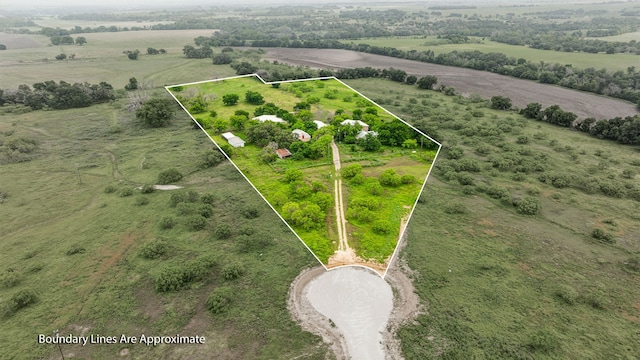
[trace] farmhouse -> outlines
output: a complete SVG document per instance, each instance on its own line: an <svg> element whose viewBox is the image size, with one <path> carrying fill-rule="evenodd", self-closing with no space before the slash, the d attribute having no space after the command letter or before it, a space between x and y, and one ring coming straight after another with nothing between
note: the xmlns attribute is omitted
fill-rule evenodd
<svg viewBox="0 0 640 360"><path fill-rule="evenodd" d="M286 123L286 121L274 115L260 115L262 116L254 117L253 120L257 120L261 122L270 121L270 122L281 123Z"/></svg>
<svg viewBox="0 0 640 360"><path fill-rule="evenodd" d="M348 119L341 122L341 125L345 125L354 126L359 125L362 127L362 131L368 131L369 129L369 125L359 120L354 120Z"/></svg>
<svg viewBox="0 0 640 360"><path fill-rule="evenodd" d="M226 132L226 133L221 134L228 142L232 147L236 148L240 147L244 147L245 143L246 142L239 137L235 135L230 132Z"/></svg>
<svg viewBox="0 0 640 360"><path fill-rule="evenodd" d="M280 159L284 159L289 157L292 155L290 151L288 149L284 148L280 149L278 149L277 148L276 153Z"/></svg>
<svg viewBox="0 0 640 360"><path fill-rule="evenodd" d="M356 136L355 138L358 139L363 139L365 138L367 134L369 134L374 137L377 137L378 135L378 133L374 131L360 131Z"/></svg>
<svg viewBox="0 0 640 360"><path fill-rule="evenodd" d="M320 129L324 127L329 126L327 124L323 122L318 120L316 120L312 121L316 124L318 130L319 129Z"/></svg>
<svg viewBox="0 0 640 360"><path fill-rule="evenodd" d="M311 135L310 135L306 132L300 129L296 129L292 131L292 132L296 138L304 142L307 142L311 140Z"/></svg>

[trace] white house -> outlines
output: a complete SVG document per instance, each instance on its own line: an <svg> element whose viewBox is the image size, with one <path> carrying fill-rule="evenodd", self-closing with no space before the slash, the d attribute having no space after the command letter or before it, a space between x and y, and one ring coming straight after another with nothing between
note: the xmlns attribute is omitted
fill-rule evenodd
<svg viewBox="0 0 640 360"><path fill-rule="evenodd" d="M319 129L320 129L324 127L329 126L327 124L323 122L318 120L316 120L312 121L316 124L318 130Z"/></svg>
<svg viewBox="0 0 640 360"><path fill-rule="evenodd" d="M377 137L378 135L378 133L374 131L360 131L356 136L355 138L358 139L363 139L365 138L367 134L369 134L374 137Z"/></svg>
<svg viewBox="0 0 640 360"><path fill-rule="evenodd" d="M239 137L235 135L230 132L227 132L220 135L224 138L225 138L232 147L236 148L245 146L245 141L243 140Z"/></svg>
<svg viewBox="0 0 640 360"><path fill-rule="evenodd" d="M341 121L341 125L347 125L352 126L359 125L362 127L362 131L368 131L369 129L369 125L360 120L355 120L347 119L342 122Z"/></svg>
<svg viewBox="0 0 640 360"><path fill-rule="evenodd" d="M304 142L307 142L311 140L311 135L304 131L300 129L294 129L292 132L296 138Z"/></svg>
<svg viewBox="0 0 640 360"><path fill-rule="evenodd" d="M260 115L262 116L254 117L253 120L257 120L261 122L270 121L270 122L281 123L286 123L286 121L274 115Z"/></svg>

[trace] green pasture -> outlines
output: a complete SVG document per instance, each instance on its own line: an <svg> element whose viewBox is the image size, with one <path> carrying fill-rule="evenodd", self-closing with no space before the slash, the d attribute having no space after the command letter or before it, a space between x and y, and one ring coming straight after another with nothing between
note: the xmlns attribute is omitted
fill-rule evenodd
<svg viewBox="0 0 640 360"><path fill-rule="evenodd" d="M417 292L426 305L425 313L399 331L404 355L408 358L528 358L543 359L566 358L614 358L633 359L640 350L636 337L640 312L637 301L640 287L638 264L640 253L639 201L631 198L639 178L638 148L598 139L576 131L526 119L514 112L491 110L486 101L477 102L432 91L422 91L386 81L359 79L347 83L408 121L419 123L433 130L428 134L443 140L443 148L409 225L407 245L402 254L415 272L413 279ZM540 207L537 215L521 215L513 202L526 197L538 199ZM493 161L511 158L538 169L520 173L511 168L494 167ZM569 175L566 186L541 181L543 174L554 176L561 174ZM612 196L585 184L598 184L602 188L627 189L627 196ZM610 235L611 241L596 240L592 235L596 228ZM476 170L454 171L453 165L477 164ZM448 156L451 149L462 150L462 157ZM470 178L472 183L464 186L460 180ZM477 110L483 114L479 118L470 114ZM633 174L629 179L624 172L625 168Z"/></svg>

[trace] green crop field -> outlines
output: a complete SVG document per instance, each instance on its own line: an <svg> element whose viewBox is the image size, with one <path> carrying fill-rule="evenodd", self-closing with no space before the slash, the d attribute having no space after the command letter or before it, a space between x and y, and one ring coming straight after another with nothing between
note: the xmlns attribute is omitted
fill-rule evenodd
<svg viewBox="0 0 640 360"><path fill-rule="evenodd" d="M572 53L559 51L535 49L524 46L510 45L480 38L471 37L470 43L458 44L447 44L445 40L434 37L393 37L391 38L366 38L355 41L342 41L346 43L367 44L374 46L393 47L403 50L417 50L421 51L432 50L436 54L447 53L455 50L460 51L480 51L484 53L495 52L502 53L510 57L521 58L534 62L569 64L582 69L592 67L597 69L604 68L614 71L619 70L625 70L631 66L638 66L640 56L631 54L608 54L600 53L596 54L577 52Z"/></svg>
<svg viewBox="0 0 640 360"><path fill-rule="evenodd" d="M640 316L638 293L640 286L640 218L638 149L593 138L581 133L526 119L515 113L489 109L487 104L385 82L364 79L347 81L367 96L389 102L388 109L407 119L437 130L435 135L444 141L443 156L437 161L408 229L408 242L403 254L417 274L413 277L417 291L428 306L417 322L400 330L404 353L407 358L558 358L634 358L640 351L637 332ZM517 205L527 198L539 204L537 215L525 215L526 208ZM594 238L595 229L606 236ZM520 163L520 168L505 158ZM414 98L419 105L409 103Z"/></svg>

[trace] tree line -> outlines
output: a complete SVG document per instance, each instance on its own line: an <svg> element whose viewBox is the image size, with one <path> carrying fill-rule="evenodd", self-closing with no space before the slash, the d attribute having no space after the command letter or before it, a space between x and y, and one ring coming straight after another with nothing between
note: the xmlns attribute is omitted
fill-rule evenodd
<svg viewBox="0 0 640 360"><path fill-rule="evenodd" d="M114 100L115 96L112 85L105 82L100 82L99 84L79 83L70 84L64 81L57 82L50 80L33 84L33 88L25 84L21 85L16 89L0 89L0 106L9 105L24 105L34 110L38 110L47 108L54 109L64 109L85 107Z"/></svg>

